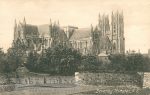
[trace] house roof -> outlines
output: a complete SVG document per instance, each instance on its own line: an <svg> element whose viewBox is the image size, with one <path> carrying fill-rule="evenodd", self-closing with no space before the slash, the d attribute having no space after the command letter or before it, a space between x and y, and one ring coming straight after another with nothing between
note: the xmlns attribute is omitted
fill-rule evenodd
<svg viewBox="0 0 150 95"><path fill-rule="evenodd" d="M49 36L50 34L49 29L49 25L47 24L43 24L45 25L39 25L38 27L39 35L44 36Z"/></svg>
<svg viewBox="0 0 150 95"><path fill-rule="evenodd" d="M73 40L78 40L83 38L87 38L91 37L91 29L89 28L78 28L80 29L75 29L75 30L72 35L70 39L70 41Z"/></svg>

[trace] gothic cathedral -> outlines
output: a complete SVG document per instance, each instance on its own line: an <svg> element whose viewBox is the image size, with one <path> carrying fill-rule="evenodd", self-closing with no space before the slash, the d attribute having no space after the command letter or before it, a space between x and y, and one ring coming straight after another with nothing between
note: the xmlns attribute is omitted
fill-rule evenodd
<svg viewBox="0 0 150 95"><path fill-rule="evenodd" d="M119 53L123 54L125 51L125 47L124 28L124 21L123 12L121 12L121 13L117 11L118 12L112 12L111 17L108 16L110 15L104 15L106 14L101 15L99 14L98 20L98 24L95 26L93 26L85 28L80 28L73 26L67 26L63 27L59 25L59 22L55 23L57 22L52 23L51 19L50 22L50 24L38 25L40 26L35 25L27 24L25 18L24 18L23 22L19 22L18 24L15 20L14 34L14 38L13 45L16 44L20 44L24 45L26 51L29 52L35 51L39 53L44 50L50 47L52 47L59 44L66 45L71 48L75 49L80 52L84 55L90 54L95 55L97 55L103 52L105 52L107 54L114 54Z"/></svg>

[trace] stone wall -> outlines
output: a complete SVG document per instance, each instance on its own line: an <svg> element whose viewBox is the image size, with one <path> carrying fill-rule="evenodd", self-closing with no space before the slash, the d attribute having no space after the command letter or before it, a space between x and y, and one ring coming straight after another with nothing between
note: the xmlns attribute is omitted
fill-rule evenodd
<svg viewBox="0 0 150 95"><path fill-rule="evenodd" d="M110 86L125 85L133 85L140 86L141 88L142 84L142 77L137 73L97 73L81 72L83 73L76 72L75 75L76 83L79 85L106 85Z"/></svg>
<svg viewBox="0 0 150 95"><path fill-rule="evenodd" d="M143 81L143 88L150 88L150 72L145 72L143 78L144 76Z"/></svg>
<svg viewBox="0 0 150 95"><path fill-rule="evenodd" d="M33 76L35 77L29 76L28 77L22 78L11 79L16 83L19 84L24 84L25 85L30 84L34 85L45 84L74 84L75 82L73 81L75 81L73 76L55 76L43 77L35 76L37 77Z"/></svg>
<svg viewBox="0 0 150 95"><path fill-rule="evenodd" d="M3 92L7 91L11 91L15 90L15 85L11 84L12 85L0 85L0 93Z"/></svg>
<svg viewBox="0 0 150 95"><path fill-rule="evenodd" d="M31 72L26 75L18 78L12 78L10 79L12 83L19 84L23 86L24 85L35 85L52 84L62 84L66 85L70 84L77 85L106 85L110 86L125 85L134 85L142 87L150 87L150 73L138 74L140 73L99 73L81 72L77 72L76 71L75 76L51 76L47 74L41 74L31 73ZM0 77L1 86L4 82L5 84L6 79L4 77Z"/></svg>
<svg viewBox="0 0 150 95"><path fill-rule="evenodd" d="M48 74L41 74L29 72L30 73L25 73L27 74L20 76L22 77L15 78L11 78L12 82L17 84L30 85L34 85L49 84L74 84L75 83L75 79L74 76L52 76Z"/></svg>

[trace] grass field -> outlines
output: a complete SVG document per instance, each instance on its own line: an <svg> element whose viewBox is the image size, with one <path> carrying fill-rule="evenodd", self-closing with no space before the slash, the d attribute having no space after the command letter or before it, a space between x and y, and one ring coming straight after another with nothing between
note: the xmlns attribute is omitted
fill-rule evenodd
<svg viewBox="0 0 150 95"><path fill-rule="evenodd" d="M59 85L52 85L54 86L50 85L52 86L35 86L35 87L33 86L20 88L15 90L15 91L0 93L0 95L150 95L150 89L146 88L143 89L135 86L128 86L130 85L126 86L75 86L67 85L69 86Z"/></svg>
<svg viewBox="0 0 150 95"><path fill-rule="evenodd" d="M84 92L71 94L72 95L150 95L150 89L146 88L142 89L143 88L129 87L103 87L103 89L100 88L96 90Z"/></svg>

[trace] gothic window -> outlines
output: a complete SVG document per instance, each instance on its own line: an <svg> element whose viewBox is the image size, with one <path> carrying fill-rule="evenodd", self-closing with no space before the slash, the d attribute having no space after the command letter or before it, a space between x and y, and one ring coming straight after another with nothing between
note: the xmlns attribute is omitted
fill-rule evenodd
<svg viewBox="0 0 150 95"><path fill-rule="evenodd" d="M82 42L80 42L80 48L82 48Z"/></svg>
<svg viewBox="0 0 150 95"><path fill-rule="evenodd" d="M116 30L113 30L114 33L116 33Z"/></svg>
<svg viewBox="0 0 150 95"><path fill-rule="evenodd" d="M97 32L95 35L95 39L97 40L98 36Z"/></svg>
<svg viewBox="0 0 150 95"><path fill-rule="evenodd" d="M116 26L114 24L113 29L114 34L116 31Z"/></svg>
<svg viewBox="0 0 150 95"><path fill-rule="evenodd" d="M19 30L18 33L19 38L21 35Z"/></svg>
<svg viewBox="0 0 150 95"><path fill-rule="evenodd" d="M36 44L37 40L38 39L34 38L33 39L34 44Z"/></svg>
<svg viewBox="0 0 150 95"><path fill-rule="evenodd" d="M113 48L115 51L116 47L116 43L113 44Z"/></svg>
<svg viewBox="0 0 150 95"><path fill-rule="evenodd" d="M48 44L48 40L46 38L45 40L45 46L49 45Z"/></svg>
<svg viewBox="0 0 150 95"><path fill-rule="evenodd" d="M80 47L80 42L77 43L77 46L78 50L80 48L79 45Z"/></svg>
<svg viewBox="0 0 150 95"><path fill-rule="evenodd" d="M119 31L119 36L121 36L121 31Z"/></svg>
<svg viewBox="0 0 150 95"><path fill-rule="evenodd" d="M113 28L114 26L114 30L116 28L114 24Z"/></svg>
<svg viewBox="0 0 150 95"><path fill-rule="evenodd" d="M87 47L87 41L85 42L86 44L86 49Z"/></svg>
<svg viewBox="0 0 150 95"><path fill-rule="evenodd" d="M77 42L75 40L75 48L77 48Z"/></svg>

